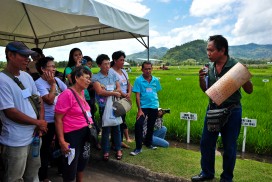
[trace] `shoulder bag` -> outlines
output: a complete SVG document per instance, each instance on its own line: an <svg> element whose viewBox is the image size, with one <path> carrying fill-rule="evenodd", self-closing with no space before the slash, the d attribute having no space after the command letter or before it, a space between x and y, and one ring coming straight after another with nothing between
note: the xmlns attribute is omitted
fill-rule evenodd
<svg viewBox="0 0 272 182"><path fill-rule="evenodd" d="M220 132L221 128L226 124L231 113L230 109L228 108L221 108L223 109L219 109L209 110L207 112L207 123L208 131L213 132Z"/></svg>
<svg viewBox="0 0 272 182"><path fill-rule="evenodd" d="M71 90L79 105L85 118L89 128L89 132L88 139L91 144L93 144L93 146L96 146L98 142L98 137L96 127L92 124L90 124L90 121L89 121L85 111L84 110L76 94L73 89L69 88Z"/></svg>
<svg viewBox="0 0 272 182"><path fill-rule="evenodd" d="M35 94L33 94L29 97L28 98L37 116L38 119L40 115L41 104L40 97L40 96ZM18 86L23 90L25 90L25 88L21 81L16 77L10 73L5 69L6 70L1 71L8 76L17 83Z"/></svg>
<svg viewBox="0 0 272 182"><path fill-rule="evenodd" d="M131 110L132 106L131 100L130 102L129 100L125 98L120 98L122 99L115 98L113 104L113 109L114 115L118 117L118 116L122 116L126 114L127 112ZM121 70L127 81L127 86L128 84L128 80L125 73Z"/></svg>

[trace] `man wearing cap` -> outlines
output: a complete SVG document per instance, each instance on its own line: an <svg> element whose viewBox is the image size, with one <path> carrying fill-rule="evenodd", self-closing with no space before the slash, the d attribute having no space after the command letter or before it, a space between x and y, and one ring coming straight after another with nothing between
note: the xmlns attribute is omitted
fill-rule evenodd
<svg viewBox="0 0 272 182"><path fill-rule="evenodd" d="M28 56L36 54L21 42L11 42L6 47L5 51L7 62L7 66L3 72L0 72L0 118L2 121L3 127L0 136L0 143L3 147L2 156L4 167L4 176L2 180L3 182L18 181L29 181L34 182L38 181L38 170L40 166L40 157L32 157L32 149L31 145L35 132L47 132L47 123L44 119L44 112L42 107L38 119L36 113L29 99L30 96L34 94L39 94L33 80L29 74L20 70L25 70L28 62ZM21 82L25 89L21 89L15 81L14 78L16 78Z"/></svg>

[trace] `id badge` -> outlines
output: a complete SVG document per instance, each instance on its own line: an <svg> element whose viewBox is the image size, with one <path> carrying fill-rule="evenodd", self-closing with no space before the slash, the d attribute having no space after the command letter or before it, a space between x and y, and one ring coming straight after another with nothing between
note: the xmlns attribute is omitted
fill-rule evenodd
<svg viewBox="0 0 272 182"><path fill-rule="evenodd" d="M113 84L111 85L106 85L106 90L109 91L113 91L114 89L114 85Z"/></svg>
<svg viewBox="0 0 272 182"><path fill-rule="evenodd" d="M124 79L121 83L122 87L123 86L127 85L127 81L125 80Z"/></svg>
<svg viewBox="0 0 272 182"><path fill-rule="evenodd" d="M146 92L148 93L152 93L152 88L146 88Z"/></svg>
<svg viewBox="0 0 272 182"><path fill-rule="evenodd" d="M30 97L31 96L31 92L30 92L29 88L25 88L27 89L21 90L22 95L24 99Z"/></svg>
<svg viewBox="0 0 272 182"><path fill-rule="evenodd" d="M92 115L90 111L86 111L87 116L88 118L92 117Z"/></svg>

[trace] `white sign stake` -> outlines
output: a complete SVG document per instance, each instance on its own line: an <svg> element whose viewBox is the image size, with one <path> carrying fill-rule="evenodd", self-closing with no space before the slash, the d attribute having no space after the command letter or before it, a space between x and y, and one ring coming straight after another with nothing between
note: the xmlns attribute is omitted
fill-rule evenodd
<svg viewBox="0 0 272 182"><path fill-rule="evenodd" d="M180 115L180 119L187 120L187 142L189 145L190 141L190 121L192 120L196 121L197 119L197 114L188 112L189 113L181 112Z"/></svg>
<svg viewBox="0 0 272 182"><path fill-rule="evenodd" d="M256 127L257 123L257 120L255 119L249 119L246 117L244 118L242 118L242 126L244 126L243 141L242 148L242 152L245 152L246 139L247 127Z"/></svg>

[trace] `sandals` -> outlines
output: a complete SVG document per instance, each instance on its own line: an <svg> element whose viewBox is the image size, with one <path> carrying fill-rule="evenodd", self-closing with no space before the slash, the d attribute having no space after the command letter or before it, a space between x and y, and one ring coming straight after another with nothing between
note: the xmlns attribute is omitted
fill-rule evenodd
<svg viewBox="0 0 272 182"><path fill-rule="evenodd" d="M122 149L123 148L131 149L129 148L131 147L123 142L121 144Z"/></svg>
<svg viewBox="0 0 272 182"><path fill-rule="evenodd" d="M109 159L109 153L105 153L103 156L103 160L106 161L110 160Z"/></svg>
<svg viewBox="0 0 272 182"><path fill-rule="evenodd" d="M121 154L123 153L119 153L118 155L118 151L115 156L117 160L121 160L123 155Z"/></svg>

